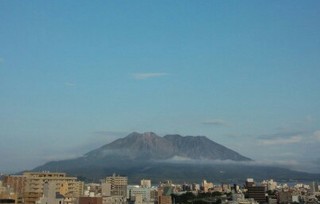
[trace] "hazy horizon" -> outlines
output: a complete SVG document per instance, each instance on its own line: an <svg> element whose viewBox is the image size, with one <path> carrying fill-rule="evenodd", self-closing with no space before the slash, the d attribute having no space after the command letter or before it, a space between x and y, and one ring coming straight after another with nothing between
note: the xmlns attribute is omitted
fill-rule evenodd
<svg viewBox="0 0 320 204"><path fill-rule="evenodd" d="M15 172L33 168L46 162L77 157L132 132L154 132L161 136L168 134L204 136L258 162L287 167L295 170L320 173L320 93L320 28L318 24L320 17L320 2L315 0L307 1L288 0L280 1L213 1L209 0L197 1L97 1L13 1L0 1L0 172Z"/></svg>

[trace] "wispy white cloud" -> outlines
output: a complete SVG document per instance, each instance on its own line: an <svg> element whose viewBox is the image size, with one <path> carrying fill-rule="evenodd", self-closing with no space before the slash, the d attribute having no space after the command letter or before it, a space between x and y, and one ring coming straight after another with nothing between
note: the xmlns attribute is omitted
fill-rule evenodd
<svg viewBox="0 0 320 204"><path fill-rule="evenodd" d="M299 163L299 162L293 159L283 160L279 160L280 159L276 160L268 160L254 161L253 164L260 165L272 166L287 167L293 167L298 165Z"/></svg>
<svg viewBox="0 0 320 204"><path fill-rule="evenodd" d="M284 137L264 139L260 139L260 145L284 145L297 143L301 142L303 138L299 135L295 135L295 136L288 137Z"/></svg>
<svg viewBox="0 0 320 204"><path fill-rule="evenodd" d="M162 160L161 162L171 163L192 164L196 164L203 165L201 164L223 165L237 165L252 166L273 167L278 167L285 168L298 171L303 171L313 173L320 173L319 171L320 163L320 157L317 161L311 160L305 160L301 161L294 159L273 159L275 158L268 160L246 161L242 161L224 160L211 160L205 159L197 160L181 157L175 156L171 158L166 160Z"/></svg>
<svg viewBox="0 0 320 204"><path fill-rule="evenodd" d="M315 164L315 162L307 161L303 161L303 162L295 160L296 159L275 159L269 160L247 161L243 161L221 160L208 160L204 159L200 160L196 160L180 157L175 156L167 160L161 161L163 162L172 163L193 164L203 164L224 165L237 165L252 166L273 167L278 167L285 168L293 170L302 171L313 173L319 173L319 164Z"/></svg>
<svg viewBox="0 0 320 204"><path fill-rule="evenodd" d="M133 72L132 77L137 80L142 80L152 78L167 76L169 74L167 73L134 73Z"/></svg>
<svg viewBox="0 0 320 204"><path fill-rule="evenodd" d="M292 167L297 165L300 163L297 161L292 159L286 160L261 160L257 161L251 160L253 161L243 161L223 160L215 160L203 159L197 160L184 157L176 156L166 160L162 160L161 162L165 162L184 163L188 163L207 164L222 164L226 165L230 164L239 165L243 165L262 166L269 166L288 167Z"/></svg>
<svg viewBox="0 0 320 204"><path fill-rule="evenodd" d="M318 141L320 141L320 130L318 130L314 132L313 135L314 139Z"/></svg>
<svg viewBox="0 0 320 204"><path fill-rule="evenodd" d="M269 139L286 138L291 138L292 136L301 135L299 136L304 135L305 135L309 132L303 131L280 131L282 132L278 132L273 134L265 134L258 137L260 139Z"/></svg>
<svg viewBox="0 0 320 204"><path fill-rule="evenodd" d="M320 130L313 131L307 130L303 130L305 131L287 132L281 132L273 134L266 135L262 135L257 138L259 142L260 145L282 145L293 144L298 143L311 144L315 142L320 142Z"/></svg>
<svg viewBox="0 0 320 204"><path fill-rule="evenodd" d="M65 86L72 87L76 86L76 84L72 82L65 82Z"/></svg>
<svg viewBox="0 0 320 204"><path fill-rule="evenodd" d="M313 117L311 115L307 115L309 116L306 116L305 121L307 123L313 123L315 121Z"/></svg>
<svg viewBox="0 0 320 204"><path fill-rule="evenodd" d="M302 132L307 133L305 132L310 132L311 126L315 121L314 117L310 115L308 115L299 120L288 122L286 122L280 125L279 127L275 128L275 130L281 133L296 132Z"/></svg>
<svg viewBox="0 0 320 204"><path fill-rule="evenodd" d="M205 125L218 126L229 126L229 125L226 121L219 119L216 119L212 120L208 120L201 123Z"/></svg>

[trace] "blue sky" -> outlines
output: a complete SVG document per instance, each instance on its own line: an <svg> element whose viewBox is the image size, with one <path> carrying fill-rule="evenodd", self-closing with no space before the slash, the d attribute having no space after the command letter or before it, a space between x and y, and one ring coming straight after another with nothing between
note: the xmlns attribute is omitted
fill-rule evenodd
<svg viewBox="0 0 320 204"><path fill-rule="evenodd" d="M183 135L204 135L259 162L287 166L294 169L319 173L320 161L319 151L320 139L320 26L320 1L171 1L0 1L0 173L30 169L47 161L76 157L133 131L141 132L152 131L160 135L176 133Z"/></svg>

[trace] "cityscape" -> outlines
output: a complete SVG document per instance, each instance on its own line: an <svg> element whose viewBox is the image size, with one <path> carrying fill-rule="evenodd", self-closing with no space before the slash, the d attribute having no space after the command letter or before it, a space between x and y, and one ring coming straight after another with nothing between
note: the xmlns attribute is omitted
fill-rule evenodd
<svg viewBox="0 0 320 204"><path fill-rule="evenodd" d="M257 182L252 178L247 178L244 184L239 184L216 183L204 179L199 183L184 183L178 184L168 180L154 184L151 179L143 179L138 183L132 184L129 177L114 174L101 179L99 183L85 183L74 177L70 176L65 173L51 172L24 172L20 175L3 175L0 184L0 203L13 204L23 203L26 204L178 204L195 203L202 204L209 203L214 204L218 203L225 204L251 204L266 203L271 204L298 203L315 204L319 203L320 195L319 186L317 182L289 184L285 183L279 183L271 179Z"/></svg>
<svg viewBox="0 0 320 204"><path fill-rule="evenodd" d="M320 0L315 0L199 0L47 0L0 0L0 204L297 204L320 204Z"/></svg>
<svg viewBox="0 0 320 204"><path fill-rule="evenodd" d="M29 204L173 204L196 203L230 203L234 204L279 203L319 203L320 195L318 182L320 174L311 174L304 172L297 172L270 166L254 166L257 164L244 164L240 162L255 162L250 159L203 136L191 136L169 135L161 137L152 132L139 133L133 132L127 136L116 140L97 149L91 151L79 158L49 162L32 170L14 174L1 174L0 203ZM177 162L174 158L183 157L186 161ZM220 164L216 163L217 158L228 162ZM54 169L65 170L69 172L55 172ZM129 173L128 174L118 173L117 171Z"/></svg>

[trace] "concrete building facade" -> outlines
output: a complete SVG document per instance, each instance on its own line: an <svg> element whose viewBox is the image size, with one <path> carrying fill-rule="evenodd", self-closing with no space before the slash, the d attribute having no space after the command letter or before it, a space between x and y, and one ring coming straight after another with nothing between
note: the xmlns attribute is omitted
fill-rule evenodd
<svg viewBox="0 0 320 204"><path fill-rule="evenodd" d="M25 204L33 204L43 196L44 192L44 185L47 181L49 183L54 182L56 186L55 187L55 191L66 197L81 197L83 190L83 182L78 181L76 177L67 177L65 173L60 173L40 172L26 172L22 174L25 179L25 184L24 188L23 199Z"/></svg>
<svg viewBox="0 0 320 204"><path fill-rule="evenodd" d="M106 177L106 183L110 184L111 188L111 196L121 196L125 198L127 197L127 192L128 178L126 177L121 176L113 174L112 176L108 177Z"/></svg>

